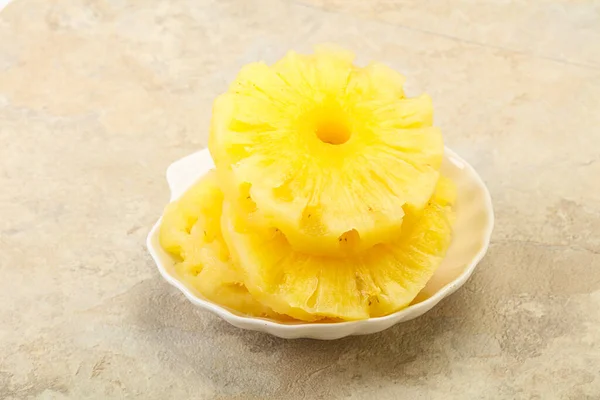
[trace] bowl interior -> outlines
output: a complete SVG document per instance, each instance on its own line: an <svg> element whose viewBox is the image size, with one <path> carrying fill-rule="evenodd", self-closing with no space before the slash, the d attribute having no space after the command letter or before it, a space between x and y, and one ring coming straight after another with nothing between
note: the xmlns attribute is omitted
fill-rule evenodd
<svg viewBox="0 0 600 400"><path fill-rule="evenodd" d="M442 263L425 287L417 296L412 304L416 304L425 301L433 296L446 286L457 280L466 270L478 255L485 252L489 243L493 224L493 216L491 200L486 187L472 167L450 150L446 149L445 156L441 171L446 176L450 178L455 182L457 190L457 198L455 207L456 217L453 227L453 237L452 242Z"/></svg>
<svg viewBox="0 0 600 400"><path fill-rule="evenodd" d="M457 187L456 218L452 243L443 262L426 286L418 295L410 306L389 316L369 319L371 320L391 318L401 321L403 313L412 318L425 312L447 295L453 292L467 280L477 263L483 256L488 246L493 225L493 215L490 197L486 187L472 167L452 151L446 148L442 169L442 173L454 181ZM248 319L259 319L252 317L247 317L237 312L212 303L178 277L174 266L176 261L159 245L158 234L159 220L150 233L148 239L148 247L163 277L173 285L179 288L192 302L220 315L226 314ZM177 199L195 182L214 166L208 150L202 150L177 161L167 169L167 179L171 192L171 201ZM296 325L277 321L270 321L278 325Z"/></svg>

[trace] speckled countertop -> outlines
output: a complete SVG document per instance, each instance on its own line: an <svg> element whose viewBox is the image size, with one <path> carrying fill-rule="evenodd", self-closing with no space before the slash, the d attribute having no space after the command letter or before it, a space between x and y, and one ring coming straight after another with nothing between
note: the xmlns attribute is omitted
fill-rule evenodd
<svg viewBox="0 0 600 400"><path fill-rule="evenodd" d="M541 0L535 1L282 0L164 1L106 0L15 0L0 16L0 399L126 398L155 399L600 399L600 86L600 3L596 1ZM144 238L168 199L164 170L173 161L206 145L211 103L242 64L258 59L275 60L289 48L308 51L314 43L333 41L357 51L360 60L377 59L388 63L408 76L408 93L428 92L434 100L437 124L443 128L447 144L471 162L489 185L494 200L497 223L490 252L466 286L423 317L375 335L325 342L303 340L287 341L231 327L210 314L199 311L160 278L144 247Z"/></svg>

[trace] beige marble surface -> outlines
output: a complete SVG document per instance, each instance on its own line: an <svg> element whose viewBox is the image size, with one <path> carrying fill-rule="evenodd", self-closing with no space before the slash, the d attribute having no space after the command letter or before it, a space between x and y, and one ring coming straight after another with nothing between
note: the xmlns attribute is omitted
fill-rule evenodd
<svg viewBox="0 0 600 400"><path fill-rule="evenodd" d="M496 1L289 0L155 1L127 0L15 0L0 16L0 399L92 399L117 398L164 399L600 399L600 78L600 2L582 0ZM498 223L489 253L467 285L426 316L375 335L325 342L303 340L287 341L231 327L210 314L198 311L160 278L145 249L144 238L168 199L164 170L173 161L206 145L211 103L241 65L257 59L274 60L290 48L309 50L314 43L333 41L357 51L360 60L381 59L408 75L408 93L428 92L434 99L437 123L444 130L447 144L473 163L491 188Z"/></svg>

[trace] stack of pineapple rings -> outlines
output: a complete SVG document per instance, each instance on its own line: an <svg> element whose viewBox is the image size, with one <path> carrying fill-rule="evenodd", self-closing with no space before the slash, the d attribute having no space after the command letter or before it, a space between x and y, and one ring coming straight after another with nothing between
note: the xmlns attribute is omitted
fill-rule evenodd
<svg viewBox="0 0 600 400"><path fill-rule="evenodd" d="M291 52L275 64L254 63L243 68L227 92L215 101L211 126L209 148L216 167L165 210L160 233L161 246L179 259L176 272L205 298L242 314L283 320L326 321L358 320L390 314L409 305L439 266L451 241L452 206L455 198L454 184L439 175L444 151L440 130L432 126L432 104L428 95L406 99L403 89L404 77L380 63L361 68L354 65L352 54L341 50L319 49L310 56Z"/></svg>

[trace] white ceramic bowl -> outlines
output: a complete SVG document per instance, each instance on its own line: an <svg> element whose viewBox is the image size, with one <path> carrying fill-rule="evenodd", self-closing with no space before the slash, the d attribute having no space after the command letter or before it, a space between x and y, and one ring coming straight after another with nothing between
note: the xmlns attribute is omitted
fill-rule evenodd
<svg viewBox="0 0 600 400"><path fill-rule="evenodd" d="M418 317L431 309L445 297L451 294L466 282L487 250L492 232L494 219L490 195L484 183L472 167L452 151L446 148L442 172L457 184L456 218L452 243L442 264L428 283L409 307L387 316L358 321L331 323L286 323L273 320L246 316L206 300L194 289L188 286L178 277L174 267L174 259L160 247L158 236L160 220L154 225L147 238L147 246L162 276L171 284L177 288L194 304L216 314L236 327L269 333L282 338L309 338L329 340L336 339L351 335L360 335L378 332L397 324ZM176 161L167 170L167 179L171 192L171 202L179 197L204 174L214 166L208 150L202 150Z"/></svg>

